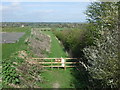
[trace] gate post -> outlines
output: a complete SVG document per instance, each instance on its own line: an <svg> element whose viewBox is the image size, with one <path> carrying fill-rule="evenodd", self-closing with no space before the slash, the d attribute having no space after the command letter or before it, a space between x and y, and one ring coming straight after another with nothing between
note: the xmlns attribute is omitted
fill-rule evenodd
<svg viewBox="0 0 120 90"><path fill-rule="evenodd" d="M51 69L53 69L52 64L52 58L51 61Z"/></svg>

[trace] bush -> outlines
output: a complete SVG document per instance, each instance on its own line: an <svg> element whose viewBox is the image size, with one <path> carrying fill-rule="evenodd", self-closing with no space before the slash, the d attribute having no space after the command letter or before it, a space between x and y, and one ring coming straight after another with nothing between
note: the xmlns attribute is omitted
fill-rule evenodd
<svg viewBox="0 0 120 90"><path fill-rule="evenodd" d="M118 37L119 36L118 31L118 9L119 3L113 2L93 2L88 8L88 9L86 13L89 18L88 20L92 27L94 27L94 31L93 28L90 28L91 33L93 36L95 40L94 45L90 46L88 46L83 50L86 58L88 59L88 63L91 64L88 66L88 70L92 78L97 80L101 80L100 84L101 84L102 87L111 87L109 88L119 87L120 83L119 74L120 76L119 69L118 50L118 46L119 42Z"/></svg>
<svg viewBox="0 0 120 90"><path fill-rule="evenodd" d="M3 82L4 83L9 84L7 83L19 84L20 82L19 76L16 72L16 68L15 68L10 60L6 59L7 60L3 60L2 65L3 65L2 68L2 72L3 78L2 76Z"/></svg>
<svg viewBox="0 0 120 90"><path fill-rule="evenodd" d="M54 33L58 39L62 42L65 48L69 53L71 57L81 57L83 53L82 50L82 49L88 45L92 45L93 43L93 42L92 38L87 37L90 35L88 31L87 33L87 30L78 30L80 29L74 30L75 29L71 30L67 30L59 31L54 31Z"/></svg>

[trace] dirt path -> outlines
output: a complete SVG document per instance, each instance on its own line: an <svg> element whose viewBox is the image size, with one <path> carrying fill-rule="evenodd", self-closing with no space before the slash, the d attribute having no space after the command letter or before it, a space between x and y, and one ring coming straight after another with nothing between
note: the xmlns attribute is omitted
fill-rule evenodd
<svg viewBox="0 0 120 90"><path fill-rule="evenodd" d="M53 83L53 88L59 88L60 86L61 85L57 82L55 83Z"/></svg>

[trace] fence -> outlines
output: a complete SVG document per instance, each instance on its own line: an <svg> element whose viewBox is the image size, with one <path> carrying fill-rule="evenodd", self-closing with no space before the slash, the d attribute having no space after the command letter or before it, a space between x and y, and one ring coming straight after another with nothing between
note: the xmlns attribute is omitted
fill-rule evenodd
<svg viewBox="0 0 120 90"><path fill-rule="evenodd" d="M61 67L65 69L65 71L67 67L79 67L76 65L80 63L78 58L32 58L33 60L37 60L37 64L40 64L44 66L42 67L50 67L51 69L55 68L55 67L59 69Z"/></svg>

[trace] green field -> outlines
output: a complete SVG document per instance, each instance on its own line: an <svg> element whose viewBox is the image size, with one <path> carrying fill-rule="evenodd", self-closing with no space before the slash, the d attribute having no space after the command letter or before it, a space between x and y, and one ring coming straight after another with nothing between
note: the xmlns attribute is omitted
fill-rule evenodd
<svg viewBox="0 0 120 90"><path fill-rule="evenodd" d="M19 29L15 28L8 28L10 29L6 28L4 29L3 30L3 31L10 32L25 32L25 35L21 38L20 38L19 42L15 43L6 44L2 44L2 59L10 58L9 57L10 55L15 52L21 50L26 50L27 48L27 46L24 42L24 41L30 34L30 28L17 28Z"/></svg>

